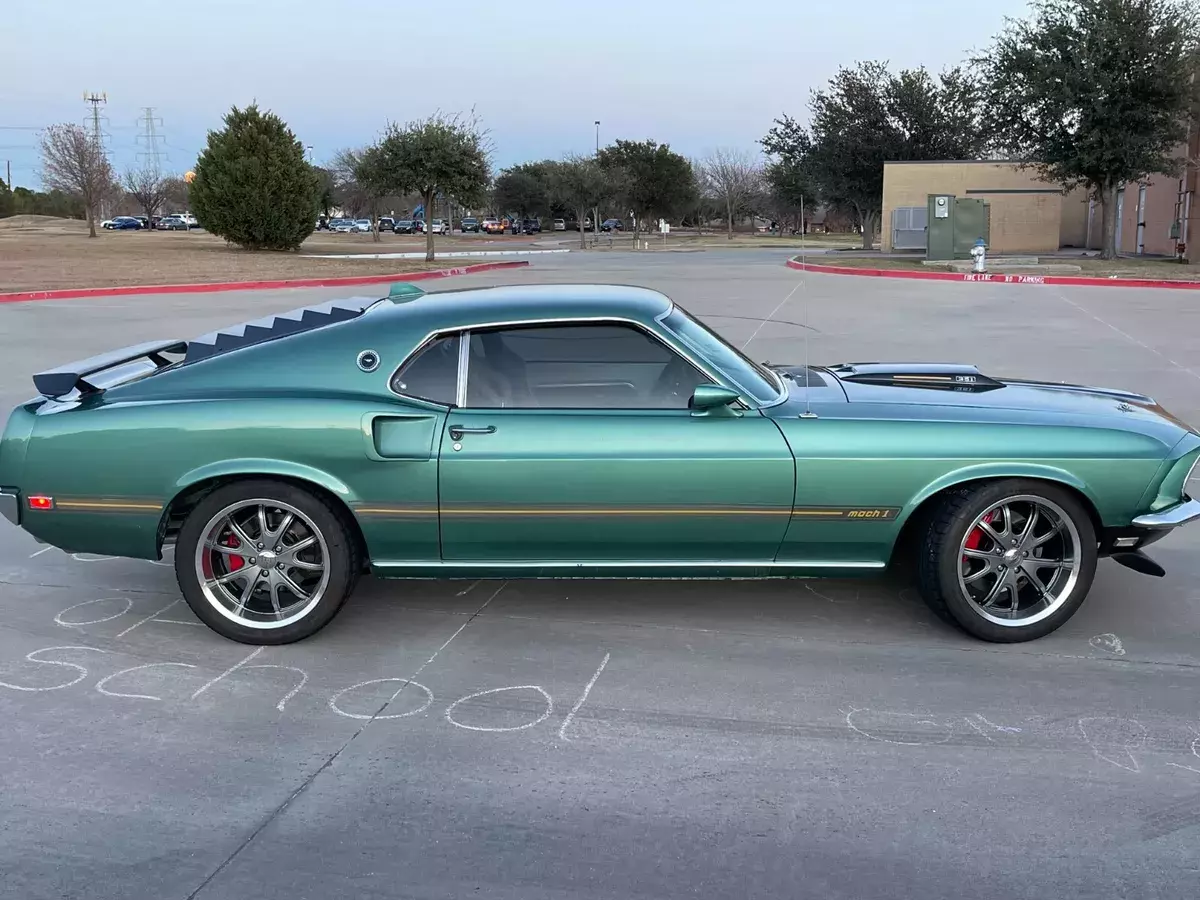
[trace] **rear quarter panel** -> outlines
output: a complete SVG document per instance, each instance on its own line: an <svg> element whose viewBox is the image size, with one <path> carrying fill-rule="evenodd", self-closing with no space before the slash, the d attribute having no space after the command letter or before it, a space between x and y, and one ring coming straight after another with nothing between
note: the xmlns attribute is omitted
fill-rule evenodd
<svg viewBox="0 0 1200 900"><path fill-rule="evenodd" d="M337 497L359 518L372 555L386 554L390 558L438 558L435 435L439 434L444 413L374 399L318 398L297 395L96 404L37 417L20 480L21 491L55 497L55 510L27 513L23 525L40 539L66 550L157 559L158 537L168 503L186 489L207 479L240 475L280 475L319 485ZM397 521L357 512L389 505L430 508L434 514ZM382 415L392 420L384 459L375 449L373 420Z"/></svg>

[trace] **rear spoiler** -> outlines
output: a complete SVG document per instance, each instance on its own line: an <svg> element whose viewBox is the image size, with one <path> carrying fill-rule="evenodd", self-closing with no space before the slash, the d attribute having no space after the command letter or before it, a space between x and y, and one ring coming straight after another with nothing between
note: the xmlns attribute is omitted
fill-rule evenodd
<svg viewBox="0 0 1200 900"><path fill-rule="evenodd" d="M82 394L97 393L104 389L89 382L88 378L115 367L142 359L149 359L158 369L175 363L161 354L168 353L182 354L187 351L188 342L176 340L168 342L150 342L136 345L67 364L33 375L33 381L39 393L50 399L58 399L77 389Z"/></svg>
<svg viewBox="0 0 1200 900"><path fill-rule="evenodd" d="M986 389L1003 387L1003 383L981 373L975 365L944 363L892 363L869 362L865 363L846 363L829 367L830 371L843 381L874 384L953 388Z"/></svg>

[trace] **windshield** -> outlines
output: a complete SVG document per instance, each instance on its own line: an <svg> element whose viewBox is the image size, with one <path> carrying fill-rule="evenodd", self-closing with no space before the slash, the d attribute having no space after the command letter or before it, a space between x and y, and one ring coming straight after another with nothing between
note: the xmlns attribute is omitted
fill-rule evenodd
<svg viewBox="0 0 1200 900"><path fill-rule="evenodd" d="M709 361L731 379L743 392L761 403L770 403L776 401L782 392L782 382L775 373L751 360L677 305L673 305L671 311L661 320L663 325L694 351Z"/></svg>

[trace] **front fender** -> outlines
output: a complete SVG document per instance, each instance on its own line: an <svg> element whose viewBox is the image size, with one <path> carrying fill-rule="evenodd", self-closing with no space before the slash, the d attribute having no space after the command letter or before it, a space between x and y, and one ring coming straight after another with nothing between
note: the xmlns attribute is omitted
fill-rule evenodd
<svg viewBox="0 0 1200 900"><path fill-rule="evenodd" d="M1060 483L1074 488L1081 492L1098 511L1105 507L1086 482L1074 473L1056 466L1034 463L1010 462L994 462L965 466L945 473L913 495L905 505L898 524L901 528L916 509L928 498L942 491L967 482L989 479L1010 478L1031 478Z"/></svg>

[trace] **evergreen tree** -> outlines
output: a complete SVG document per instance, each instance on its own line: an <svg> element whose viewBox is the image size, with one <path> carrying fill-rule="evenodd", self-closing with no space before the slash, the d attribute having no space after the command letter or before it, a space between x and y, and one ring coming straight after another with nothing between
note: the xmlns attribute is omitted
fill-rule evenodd
<svg viewBox="0 0 1200 900"><path fill-rule="evenodd" d="M312 233L319 211L321 187L318 173L304 158L304 147L278 115L250 106L243 110L234 107L224 120L224 129L209 133L207 146L197 162L189 193L191 209L204 228L243 248L253 250L295 250Z"/></svg>

